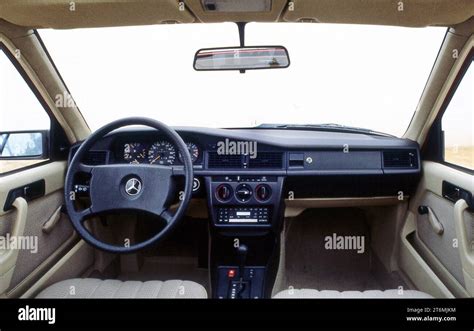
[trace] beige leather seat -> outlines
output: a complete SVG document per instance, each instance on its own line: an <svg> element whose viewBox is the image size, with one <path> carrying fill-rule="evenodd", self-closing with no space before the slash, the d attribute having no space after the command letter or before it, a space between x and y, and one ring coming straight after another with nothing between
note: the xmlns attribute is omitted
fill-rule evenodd
<svg viewBox="0 0 474 331"><path fill-rule="evenodd" d="M388 290L382 291L378 290L358 291L344 291L342 292L330 290L324 290L320 291L312 289L290 289L279 292L273 298L282 299L305 299L312 298L316 299L325 298L352 298L382 299L384 298L391 299L426 298L434 298L430 295L423 292L412 290L404 290L402 293L397 290Z"/></svg>
<svg viewBox="0 0 474 331"><path fill-rule="evenodd" d="M36 298L168 298L196 298L194 299L207 298L207 293L204 287L197 283L190 281L175 280L161 281L148 281L144 282L136 281L104 280L88 278L77 278L62 281L54 284L48 287L38 294Z"/></svg>

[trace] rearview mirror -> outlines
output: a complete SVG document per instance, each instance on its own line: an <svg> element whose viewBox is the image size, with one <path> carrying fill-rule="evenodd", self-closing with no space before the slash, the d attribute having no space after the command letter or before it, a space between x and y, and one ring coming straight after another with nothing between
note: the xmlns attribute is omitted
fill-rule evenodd
<svg viewBox="0 0 474 331"><path fill-rule="evenodd" d="M271 69L286 68L290 65L290 61L287 49L282 46L249 46L247 47L232 47L200 49L196 54L194 60L194 69L198 71L229 70L242 70Z"/></svg>

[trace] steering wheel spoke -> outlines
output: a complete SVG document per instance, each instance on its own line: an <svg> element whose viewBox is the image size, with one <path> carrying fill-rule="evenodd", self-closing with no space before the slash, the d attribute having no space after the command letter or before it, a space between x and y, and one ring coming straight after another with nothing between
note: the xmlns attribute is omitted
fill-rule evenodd
<svg viewBox="0 0 474 331"><path fill-rule="evenodd" d="M93 213L90 207L88 208L86 208L78 212L79 217L81 222L85 221L87 217L91 216Z"/></svg>
<svg viewBox="0 0 474 331"><path fill-rule="evenodd" d="M173 166L171 167L172 171L172 175L175 176L185 176L186 174L186 172L183 166Z"/></svg>
<svg viewBox="0 0 474 331"><path fill-rule="evenodd" d="M75 209L71 211L69 211L69 215L72 222L75 223L82 225L82 224L87 218L93 214L93 213L90 207L77 211Z"/></svg>
<svg viewBox="0 0 474 331"><path fill-rule="evenodd" d="M79 163L78 163L76 172L87 173L89 174L92 173L92 172L95 167L95 166L85 164L81 162Z"/></svg>
<svg viewBox="0 0 474 331"><path fill-rule="evenodd" d="M166 209L160 214L160 218L162 219L167 223L165 224L170 224L172 222L174 215L169 209Z"/></svg>

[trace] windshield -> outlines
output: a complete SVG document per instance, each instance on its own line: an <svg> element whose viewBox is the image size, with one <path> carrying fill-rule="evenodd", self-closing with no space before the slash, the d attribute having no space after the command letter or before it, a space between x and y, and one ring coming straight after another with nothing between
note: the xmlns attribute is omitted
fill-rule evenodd
<svg viewBox="0 0 474 331"><path fill-rule="evenodd" d="M445 28L411 28L376 26L302 23L251 23L246 26L246 45L282 45L287 47L292 63L288 69L246 71L243 75L237 71L201 72L193 70L194 53L201 48L239 45L238 28L232 23L213 24L189 24L67 30L41 30L40 34L57 67L90 127L94 130L115 119L130 116L145 116L157 119L169 125L217 127L253 127L263 123L300 124L336 123L342 125L367 128L399 136L403 135L414 113L445 33Z"/></svg>

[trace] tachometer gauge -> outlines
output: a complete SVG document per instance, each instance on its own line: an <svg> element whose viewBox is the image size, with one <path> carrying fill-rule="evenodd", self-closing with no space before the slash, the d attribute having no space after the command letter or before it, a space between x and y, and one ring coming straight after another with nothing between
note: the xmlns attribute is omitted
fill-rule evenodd
<svg viewBox="0 0 474 331"><path fill-rule="evenodd" d="M191 156L191 159L193 163L199 158L200 151L197 145L191 142L187 142L189 143L186 143L187 148ZM179 159L182 163L183 161L182 156L180 152L179 154Z"/></svg>
<svg viewBox="0 0 474 331"><path fill-rule="evenodd" d="M146 160L147 155L145 146L144 146L140 143L126 143L124 146L124 150L123 159L131 164L137 164L144 163Z"/></svg>
<svg viewBox="0 0 474 331"><path fill-rule="evenodd" d="M150 146L148 153L148 161L150 164L169 165L174 165L176 158L176 154L175 147L170 143L166 141L159 141Z"/></svg>

